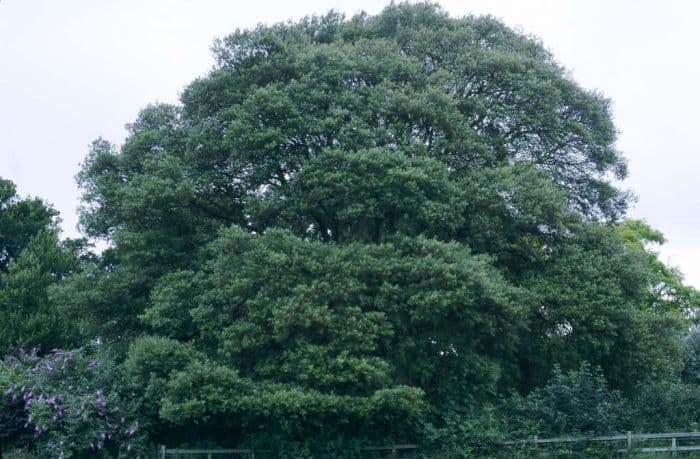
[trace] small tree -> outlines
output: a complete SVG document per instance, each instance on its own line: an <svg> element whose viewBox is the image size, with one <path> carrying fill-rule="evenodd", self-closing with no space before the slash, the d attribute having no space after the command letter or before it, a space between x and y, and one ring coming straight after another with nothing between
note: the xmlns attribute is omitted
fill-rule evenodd
<svg viewBox="0 0 700 459"><path fill-rule="evenodd" d="M593 368L585 362L579 369L564 373L556 366L552 377L546 386L533 392L527 399L527 410L531 416L540 422L543 432L548 435L580 433L584 434L607 433L618 431L629 425L629 421L622 395L617 391L609 389L605 379L599 370Z"/></svg>

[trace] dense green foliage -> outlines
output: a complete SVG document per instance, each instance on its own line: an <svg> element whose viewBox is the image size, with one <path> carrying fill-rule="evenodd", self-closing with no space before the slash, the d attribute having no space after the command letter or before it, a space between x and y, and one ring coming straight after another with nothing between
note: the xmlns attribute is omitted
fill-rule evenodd
<svg viewBox="0 0 700 459"><path fill-rule="evenodd" d="M555 368L552 378L545 386L534 391L529 395L526 404L529 418L536 419L542 424L542 431L546 436L555 437L568 434L591 433L604 434L617 431L621 426L630 425L629 412L619 392L609 390L603 375L584 364L580 369L563 374L559 368Z"/></svg>
<svg viewBox="0 0 700 459"><path fill-rule="evenodd" d="M20 199L16 194L14 184L0 177L0 312L0 355L4 355L9 351L22 345L40 347L46 350L68 344L76 329L70 322L63 320L60 311L49 301L49 288L79 269L78 256L84 246L81 241L59 241L57 213L38 199Z"/></svg>
<svg viewBox="0 0 700 459"><path fill-rule="evenodd" d="M67 418L59 427L36 430L32 442L13 419L22 417L8 392L3 400L15 444L57 455L56 441L65 441L64 454L126 454L127 441L111 431L114 412L90 411L88 422L75 411L101 394L122 410L139 415L139 443L252 446L264 449L284 448L294 457L315 456L321 450L391 442L419 442L429 454L481 455L505 436L606 432L631 429L691 428L695 411L676 412L679 403L698 408L698 336L687 334L700 294L683 283L680 273L660 262L652 246L664 237L641 221L623 219L629 196L613 185L626 174L624 159L617 150L608 100L575 84L540 43L490 18L451 18L430 4L390 5L378 16L359 15L348 20L336 14L237 32L215 43L216 68L184 89L180 105L153 105L142 110L121 147L96 139L78 175L84 202L80 219L86 235L110 243L101 254L87 254L77 241L58 242L55 213L39 201L18 199L10 182L0 182L0 346L4 353L19 345L84 349L32 356L39 367L57 356L85 356L99 348L98 366L73 364L60 378L84 383L60 390ZM54 381L46 374L23 370L10 353L0 366L0 379L9 389ZM113 433L115 441L98 443L102 434Z"/></svg>
<svg viewBox="0 0 700 459"><path fill-rule="evenodd" d="M7 272L10 261L18 257L20 253L37 233L44 231L54 231L57 227L57 213L38 199L20 199L16 192L16 187L12 182L0 178L0 227L2 231L0 235L0 271Z"/></svg>

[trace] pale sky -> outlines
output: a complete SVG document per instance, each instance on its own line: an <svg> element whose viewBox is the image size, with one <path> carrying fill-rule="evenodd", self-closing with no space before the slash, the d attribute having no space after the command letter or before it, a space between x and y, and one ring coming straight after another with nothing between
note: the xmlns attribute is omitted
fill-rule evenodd
<svg viewBox="0 0 700 459"><path fill-rule="evenodd" d="M0 0L0 176L15 181L21 194L41 197L61 211L65 236L76 236L78 193L74 178L92 140L100 135L117 144L125 139L124 124L133 121L140 108L154 101L176 103L181 90L196 77L204 75L214 65L209 48L213 40L235 30L336 9L350 15L360 10L377 14L388 2L363 0L228 1L215 0ZM490 14L527 33L538 36L583 87L599 90L613 100L616 124L621 133L618 146L629 160L630 176L623 185L639 197L629 216L643 218L666 234L669 241L661 250L663 260L681 268L690 284L700 288L700 245L696 229L700 224L700 198L693 175L700 170L698 123L700 119L700 35L697 31L700 3L692 1L586 0L444 0L439 2L451 15Z"/></svg>

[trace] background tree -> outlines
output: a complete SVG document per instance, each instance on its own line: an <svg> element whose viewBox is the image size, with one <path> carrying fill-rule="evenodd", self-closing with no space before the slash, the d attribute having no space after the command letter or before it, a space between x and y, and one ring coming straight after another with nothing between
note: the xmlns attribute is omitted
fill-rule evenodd
<svg viewBox="0 0 700 459"><path fill-rule="evenodd" d="M78 256L84 245L81 241L59 241L58 215L52 208L37 199L20 199L16 194L14 185L10 181L0 180L0 356L20 346L37 347L44 351L67 344L75 335L75 328L49 300L49 288L79 269Z"/></svg>
<svg viewBox="0 0 700 459"><path fill-rule="evenodd" d="M672 310L681 311L690 318L695 318L700 307L700 293L694 288L684 284L682 275L679 270L662 262L653 247L666 243L666 239L661 232L652 228L645 221L628 219L622 222L616 227L619 237L627 247L643 254L649 266L649 273L647 299L649 307L658 310Z"/></svg>
<svg viewBox="0 0 700 459"><path fill-rule="evenodd" d="M26 247L33 236L41 231L55 231L58 226L57 212L39 199L20 199L16 192L16 187L11 181L0 178L0 271L7 271L10 260L16 258L22 250Z"/></svg>

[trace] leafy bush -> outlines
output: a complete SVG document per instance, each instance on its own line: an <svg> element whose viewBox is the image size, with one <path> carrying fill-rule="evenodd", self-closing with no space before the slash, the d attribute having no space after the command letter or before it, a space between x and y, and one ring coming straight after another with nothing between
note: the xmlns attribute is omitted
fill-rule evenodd
<svg viewBox="0 0 700 459"><path fill-rule="evenodd" d="M139 457L143 450L143 440L134 411L119 394L120 380L118 368L113 360L107 355L95 354L86 350L68 351L54 350L42 357L35 349L30 352L21 349L0 362L0 385L5 403L18 403L22 405L24 413L14 418L15 428L28 427L33 431L33 447L41 457L65 458L100 457Z"/></svg>
<svg viewBox="0 0 700 459"><path fill-rule="evenodd" d="M585 363L579 369L563 373L559 367L555 368L553 375L545 387L533 391L526 399L526 411L529 417L538 420L543 434L552 436L575 433L586 434L600 434L626 430L630 424L625 401L620 392L608 388L605 378L600 371Z"/></svg>
<svg viewBox="0 0 700 459"><path fill-rule="evenodd" d="M683 341L683 365L681 375L685 382L696 384L700 383L700 329L694 327L688 334Z"/></svg>
<svg viewBox="0 0 700 459"><path fill-rule="evenodd" d="M653 432L697 430L700 426L700 386L693 384L689 384L670 379L647 383L642 386L633 404L634 408L634 417L637 423L635 430L647 432Z"/></svg>
<svg viewBox="0 0 700 459"><path fill-rule="evenodd" d="M22 448L27 446L31 443L33 436L33 431L26 426L26 414L23 401L0 396L0 448L4 444L11 444L18 448Z"/></svg>

